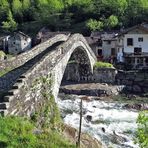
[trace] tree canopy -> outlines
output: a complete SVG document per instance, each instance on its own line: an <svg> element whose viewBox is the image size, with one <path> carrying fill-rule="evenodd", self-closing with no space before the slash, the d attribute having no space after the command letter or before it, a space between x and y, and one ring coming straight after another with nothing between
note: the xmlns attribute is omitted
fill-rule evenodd
<svg viewBox="0 0 148 148"><path fill-rule="evenodd" d="M90 30L100 30L104 29L108 30L116 28L127 27L138 24L144 22L148 20L148 0L30 0L0 0L0 26L4 26L4 22L8 22L8 13L12 13L13 20L18 26L24 23L28 23L34 21L51 25L56 31L57 28L64 29L71 29L76 24L84 24L84 28ZM11 24L12 24L12 29L9 30L13 31L14 26L12 22L9 24L11 29ZM54 19L53 15L60 16L55 18ZM57 27L57 24L61 25L63 27ZM67 26L65 25L70 24ZM68 20L67 18L68 15Z"/></svg>

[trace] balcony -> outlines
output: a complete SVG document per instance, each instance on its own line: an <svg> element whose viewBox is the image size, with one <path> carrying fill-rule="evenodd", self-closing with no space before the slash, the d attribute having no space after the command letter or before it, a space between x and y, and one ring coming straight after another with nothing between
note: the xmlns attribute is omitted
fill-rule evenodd
<svg viewBox="0 0 148 148"><path fill-rule="evenodd" d="M141 52L129 53L125 53L124 51L124 57L148 57L148 52Z"/></svg>

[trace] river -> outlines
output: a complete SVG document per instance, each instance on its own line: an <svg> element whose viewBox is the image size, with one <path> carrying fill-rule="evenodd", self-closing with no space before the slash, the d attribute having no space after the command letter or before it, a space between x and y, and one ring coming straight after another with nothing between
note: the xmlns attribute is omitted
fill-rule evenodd
<svg viewBox="0 0 148 148"><path fill-rule="evenodd" d="M134 110L130 110L124 109L124 105L122 102L122 104L118 102L112 102L100 100L96 100L92 99L91 101L85 100L83 100L83 105L82 130L83 132L88 133L97 139L104 143L104 145L108 148L138 148L138 145L134 144L134 137L136 130L137 126L136 124L136 120L138 116L138 111ZM62 117L65 123L69 125L78 129L79 127L79 118L80 118L79 114L80 104L80 96L72 95L68 95L70 96L63 96L58 98L58 105L60 109Z"/></svg>

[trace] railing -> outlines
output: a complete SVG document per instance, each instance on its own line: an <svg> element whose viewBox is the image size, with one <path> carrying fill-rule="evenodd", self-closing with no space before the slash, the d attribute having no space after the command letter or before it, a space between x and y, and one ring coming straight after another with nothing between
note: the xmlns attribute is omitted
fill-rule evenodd
<svg viewBox="0 0 148 148"><path fill-rule="evenodd" d="M141 52L137 53L124 53L124 57L148 57L148 53L144 52Z"/></svg>

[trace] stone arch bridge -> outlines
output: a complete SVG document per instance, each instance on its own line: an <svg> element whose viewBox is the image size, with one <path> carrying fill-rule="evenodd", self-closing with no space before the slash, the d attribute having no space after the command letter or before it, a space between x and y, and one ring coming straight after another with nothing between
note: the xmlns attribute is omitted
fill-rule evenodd
<svg viewBox="0 0 148 148"><path fill-rule="evenodd" d="M79 81L84 80L88 80L90 75L93 73L93 66L96 61L96 58L93 52L87 43L84 37L80 34L76 34L72 35L57 35L45 42L35 47L31 50L18 56L11 60L6 61L0 64L0 71L8 67L13 65L14 69L6 74L0 78L0 113L4 115L27 115L29 116L32 112L37 111L40 107L46 103L45 94L51 91L56 100L58 94L60 85L63 78L66 67L69 62L73 62L77 63L79 76Z"/></svg>

